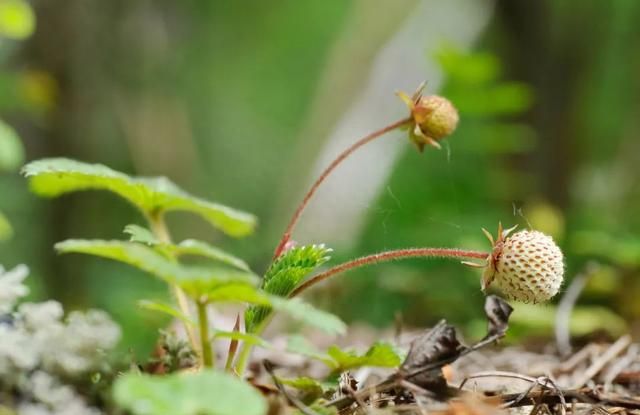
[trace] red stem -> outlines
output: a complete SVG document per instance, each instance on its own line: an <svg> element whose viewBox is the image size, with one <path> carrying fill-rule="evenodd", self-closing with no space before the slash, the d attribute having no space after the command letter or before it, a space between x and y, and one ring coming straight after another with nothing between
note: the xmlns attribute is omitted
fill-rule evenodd
<svg viewBox="0 0 640 415"><path fill-rule="evenodd" d="M335 168L351 154L359 148L373 140L412 121L411 116L398 121L369 134L353 144L339 155L332 162L320 175L308 191L294 213L274 253L274 258L279 257L290 238L293 230L303 211L306 207L320 185Z"/></svg>
<svg viewBox="0 0 640 415"><path fill-rule="evenodd" d="M486 252L446 248L406 248L378 253L362 257L340 264L314 276L297 287L289 296L294 297L314 285L337 274L356 268L377 263L407 258L420 257L437 257L456 258L479 259L486 259L490 254Z"/></svg>

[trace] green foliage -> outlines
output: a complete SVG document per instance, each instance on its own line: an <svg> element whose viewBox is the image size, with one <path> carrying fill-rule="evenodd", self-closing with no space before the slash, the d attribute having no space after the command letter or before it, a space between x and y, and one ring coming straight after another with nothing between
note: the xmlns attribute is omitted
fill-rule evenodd
<svg viewBox="0 0 640 415"><path fill-rule="evenodd" d="M187 374L174 374L163 376L153 376L130 373L118 378L114 386L113 395L115 402L135 415L264 415L267 410L267 405L264 399L256 389L234 376L225 373L209 370L204 370L197 373Z"/></svg>
<svg viewBox="0 0 640 415"><path fill-rule="evenodd" d="M344 334L347 328L346 324L334 314L318 309L298 298L286 299L275 296L269 296L271 307L276 310L287 313L293 318L331 334Z"/></svg>
<svg viewBox="0 0 640 415"><path fill-rule="evenodd" d="M123 232L131 237L128 239L132 242L135 242L151 246L159 245L160 243L154 234L148 229L144 227L134 224L130 224L125 226Z"/></svg>
<svg viewBox="0 0 640 415"><path fill-rule="evenodd" d="M192 326L196 326L196 322L191 319L175 308L171 305L159 301L147 300L141 300L137 303L140 308L157 312L159 312L180 320Z"/></svg>
<svg viewBox="0 0 640 415"><path fill-rule="evenodd" d="M90 164L62 158L36 160L24 166L22 172L29 179L32 190L41 196L52 197L71 192L86 190L107 190L115 193L137 206L146 216L152 216L162 212L185 211L200 215L212 225L232 236L243 236L252 232L256 223L255 216L218 204L209 202L186 193L165 177L142 178L132 177L99 164Z"/></svg>
<svg viewBox="0 0 640 415"><path fill-rule="evenodd" d="M300 398L303 402L308 403L313 402L324 395L328 390L335 389L335 385L322 383L315 379L307 377L299 377L297 378L278 378L278 381L284 385L297 389L301 394Z"/></svg>
<svg viewBox="0 0 640 415"><path fill-rule="evenodd" d="M170 245L166 247L173 253L179 256L184 256L191 255L204 257L245 271L251 271L248 265L245 261L230 254L205 242L191 239L188 239L181 242L177 245Z"/></svg>
<svg viewBox="0 0 640 415"><path fill-rule="evenodd" d="M24 150L21 142L17 134L14 129L3 121L0 119L0 170L4 170L7 171L16 169L23 163L24 155Z"/></svg>
<svg viewBox="0 0 640 415"><path fill-rule="evenodd" d="M243 302L251 304L258 305L286 313L295 319L304 323L318 328L326 332L334 334L343 334L346 330L346 324L333 314L317 309L309 304L304 302L298 298L288 299L268 294L262 290L247 285L237 284L229 284L220 287L208 293L208 298L210 302ZM247 321L245 321L247 332L254 333L258 331L255 326L249 326Z"/></svg>
<svg viewBox="0 0 640 415"><path fill-rule="evenodd" d="M250 271L248 264L243 260L228 253L205 242L191 239L184 240L178 244L172 244L160 242L150 230L135 224L130 224L125 227L124 232L130 235L130 241L144 244L155 247L159 252L177 256L199 256L227 265L246 271Z"/></svg>
<svg viewBox="0 0 640 415"><path fill-rule="evenodd" d="M333 344L327 351L327 355L333 359L335 366L335 370L340 372L351 369L368 366L379 367L396 367L401 364L402 358L397 350L391 344L384 342L376 342L363 354L359 354L351 350L343 350Z"/></svg>
<svg viewBox="0 0 640 415"><path fill-rule="evenodd" d="M35 15L29 3L23 0L2 0L0 3L0 35L17 40L21 40L30 36L33 32L35 28Z"/></svg>
<svg viewBox="0 0 640 415"><path fill-rule="evenodd" d="M530 107L533 99L531 88L524 83L518 82L501 81L502 64L494 54L480 52L465 53L453 46L445 45L436 53L436 58L449 79L446 95L454 102L461 113L471 113L475 115L496 115L517 114L522 112Z"/></svg>
<svg viewBox="0 0 640 415"><path fill-rule="evenodd" d="M616 338L628 332L628 327L624 319L605 307L581 305L575 307L572 311L569 324L569 329L571 336L578 337L587 335L596 331L603 330ZM521 334L529 336L542 335L553 331L558 307L550 305L543 307L519 303L514 305L514 311L510 319L510 336Z"/></svg>
<svg viewBox="0 0 640 415"><path fill-rule="evenodd" d="M309 246L295 247L287 251L274 261L266 272L264 277L262 286L265 292L282 297L288 296L303 279L316 268L330 259L329 254L332 250L322 245L307 245ZM248 331L254 330L270 315L271 311L269 307L250 307L245 314L245 322Z"/></svg>
<svg viewBox="0 0 640 415"><path fill-rule="evenodd" d="M384 342L375 342L364 354L359 354L352 350L343 350L336 345L330 346L326 353L321 352L316 349L301 336L291 336L289 340L287 348L290 352L301 354L308 357L322 362L336 373L340 373L352 369L363 367L389 367L394 368L398 366L402 363L403 358L398 350L391 344Z"/></svg>
<svg viewBox="0 0 640 415"><path fill-rule="evenodd" d="M640 263L640 238L630 235L611 235L605 232L595 232L584 231L575 233L572 242L573 248L576 253L587 256L596 256L604 259L616 265L627 267L637 267Z"/></svg>
<svg viewBox="0 0 640 415"><path fill-rule="evenodd" d="M2 212L0 212L0 241L6 240L12 237L13 233L13 229L9 221L8 220Z"/></svg>
<svg viewBox="0 0 640 415"><path fill-rule="evenodd" d="M180 287L191 297L196 299L209 294L224 284L233 283L251 284L257 282L254 274L244 271L220 267L199 267L182 265L165 257L151 248L137 243L120 241L82 240L68 240L56 244L55 249L62 253L84 253L111 259L132 265L153 275L170 284L174 284Z"/></svg>

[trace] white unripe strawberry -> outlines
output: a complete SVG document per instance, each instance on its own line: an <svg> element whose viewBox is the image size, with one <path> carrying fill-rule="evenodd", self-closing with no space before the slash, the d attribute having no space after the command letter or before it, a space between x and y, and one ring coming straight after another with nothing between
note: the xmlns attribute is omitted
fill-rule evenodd
<svg viewBox="0 0 640 415"><path fill-rule="evenodd" d="M552 238L538 231L525 230L509 235L514 228L504 231L500 225L497 239L494 243L492 236L488 235L493 244L493 250L488 259L488 263L484 271L482 281L482 290L486 289L492 283L499 288L506 297L520 301L537 303L546 301L554 297L559 291L562 284L564 271L563 254Z"/></svg>

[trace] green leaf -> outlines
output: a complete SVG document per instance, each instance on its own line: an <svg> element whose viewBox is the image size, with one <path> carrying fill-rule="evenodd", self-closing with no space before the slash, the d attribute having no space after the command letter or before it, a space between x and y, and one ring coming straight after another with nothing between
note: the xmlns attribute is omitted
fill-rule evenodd
<svg viewBox="0 0 640 415"><path fill-rule="evenodd" d="M134 374L130 373L122 376L116 380L113 390L113 398L118 405L136 415L264 415L267 411L267 404L261 394L253 387L232 375L211 370L203 370L197 373L156 376Z"/></svg>
<svg viewBox="0 0 640 415"><path fill-rule="evenodd" d="M168 283L177 285L193 298L199 298L206 295L222 286L229 283L250 284L256 282L256 276L245 271L235 270L229 268L199 267L181 265L169 259L152 249L138 243L119 241L85 240L68 240L56 244L55 249L62 253L81 253L94 255L126 263L154 275Z"/></svg>
<svg viewBox="0 0 640 415"><path fill-rule="evenodd" d="M316 308L298 298L286 299L280 297L270 296L271 305L275 310L289 314L292 317L306 324L313 326L331 334L344 334L347 328L346 324L339 318L333 314Z"/></svg>
<svg viewBox="0 0 640 415"><path fill-rule="evenodd" d="M292 379L278 377L278 381L282 384L296 389L301 392L302 396L299 398L305 403L310 403L315 401L324 395L331 387L324 384L310 377L306 377L290 378Z"/></svg>
<svg viewBox="0 0 640 415"><path fill-rule="evenodd" d="M266 272L263 281L263 288L267 293L283 297L287 297L304 278L316 268L330 259L329 254L332 250L322 245L308 245L310 246L295 247L284 253L274 261ZM259 326L271 313L270 307L250 307L245 314L245 320L248 330Z"/></svg>
<svg viewBox="0 0 640 415"><path fill-rule="evenodd" d="M212 246L205 242L191 239L187 239L176 245L166 247L171 251L178 255L191 255L200 256L229 265L242 270L249 271L250 269L246 262L218 248Z"/></svg>
<svg viewBox="0 0 640 415"><path fill-rule="evenodd" d="M389 367L394 368L400 365L402 361L402 357L400 355L391 344L384 342L376 342L363 354L358 354L353 351L346 351L342 350L337 346L332 346L328 349L327 353L333 360L335 364L335 369L341 372L346 370L364 367Z"/></svg>
<svg viewBox="0 0 640 415"><path fill-rule="evenodd" d="M234 340L241 340L248 344L262 346L260 347L267 348L271 347L270 343L258 336L252 334L235 331L215 331L213 338L215 339L222 338L226 338Z"/></svg>
<svg viewBox="0 0 640 415"><path fill-rule="evenodd" d="M323 393L323 388L321 383L315 379L308 377L289 378L278 378L279 381L284 385L290 386L296 389L304 391L319 391L319 395Z"/></svg>
<svg viewBox="0 0 640 415"><path fill-rule="evenodd" d="M359 354L354 351L340 349L337 345L330 346L326 353L317 350L301 336L291 336L288 341L287 348L288 351L306 356L315 360L321 361L335 372L343 372L347 370L363 367L390 367L394 368L400 365L403 359L399 352L391 344L384 342L376 342L363 354Z"/></svg>
<svg viewBox="0 0 640 415"><path fill-rule="evenodd" d="M0 3L0 34L9 38L19 40L25 39L33 33L35 26L35 15L29 3L23 0L2 0Z"/></svg>
<svg viewBox="0 0 640 415"><path fill-rule="evenodd" d="M207 295L208 301L214 302L237 301L260 305L271 308L287 313L293 318L303 323L320 329L331 334L343 334L346 330L346 325L336 316L332 314L318 309L309 304L297 298L291 299L287 299L276 296L270 295L254 287L244 284L228 284L211 291ZM250 326L245 322L247 332L251 333L255 333L256 326Z"/></svg>
<svg viewBox="0 0 640 415"><path fill-rule="evenodd" d="M166 177L143 178L131 177L99 164L90 164L62 158L36 160L24 166L22 172L29 179L32 190L41 196L52 197L71 192L86 190L107 190L115 193L129 201L140 209L147 215L160 212L185 211L200 215L212 225L232 236L245 236L253 231L257 220L253 215L195 197L182 190Z"/></svg>
<svg viewBox="0 0 640 415"><path fill-rule="evenodd" d="M4 170L7 171L16 169L23 163L24 155L24 150L21 142L16 132L11 126L0 120L0 170Z"/></svg>
<svg viewBox="0 0 640 415"><path fill-rule="evenodd" d="M184 240L178 244L171 244L160 242L153 234L150 230L139 225L131 224L126 226L123 232L130 235L130 241L144 244L149 246L156 247L163 253L167 253L179 256L186 255L200 256L223 264L232 266L241 270L250 271L248 264L244 261L218 248L212 246L205 242L191 239Z"/></svg>
<svg viewBox="0 0 640 415"><path fill-rule="evenodd" d="M130 242L136 242L141 243L150 246L154 246L160 243L149 229L143 227L135 224L128 224L124 229L123 233L130 235Z"/></svg>
<svg viewBox="0 0 640 415"><path fill-rule="evenodd" d="M322 244L314 245L295 247L285 252L273 262L265 273L264 282L264 287L267 292L283 296L288 294L294 289L292 288L288 291L281 289L287 287L289 280L295 280L294 288L301 280L306 275L317 267L327 262L330 258L331 249ZM269 285L272 291L266 290Z"/></svg>
<svg viewBox="0 0 640 415"><path fill-rule="evenodd" d="M147 300L138 300L138 306L144 309L159 312L181 320L189 325L196 326L196 323L188 317L172 306L168 304L157 301Z"/></svg>
<svg viewBox="0 0 640 415"><path fill-rule="evenodd" d="M10 223L6 217L1 211L0 214L0 241L3 241L9 239L13 236L13 229Z"/></svg>
<svg viewBox="0 0 640 415"><path fill-rule="evenodd" d="M268 296L258 288L247 284L226 284L228 285L221 286L212 291L207 294L207 302L243 302L253 304L271 304Z"/></svg>

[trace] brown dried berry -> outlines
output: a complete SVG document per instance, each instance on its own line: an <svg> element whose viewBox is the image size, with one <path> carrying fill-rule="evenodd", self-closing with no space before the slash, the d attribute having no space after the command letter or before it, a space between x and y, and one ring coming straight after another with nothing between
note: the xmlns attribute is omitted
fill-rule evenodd
<svg viewBox="0 0 640 415"><path fill-rule="evenodd" d="M413 117L423 134L436 140L439 140L452 134L456 129L459 119L457 110L449 100L443 97L435 95L421 97L416 104L413 113Z"/></svg>
<svg viewBox="0 0 640 415"><path fill-rule="evenodd" d="M483 290L493 283L509 298L520 301L537 303L547 301L557 294L562 284L564 271L563 254L552 238L538 231L525 230L509 235L514 228L504 231L500 225L498 237L495 242L490 238L493 244L493 250L488 259L488 263L483 274L482 285Z"/></svg>
<svg viewBox="0 0 640 415"><path fill-rule="evenodd" d="M447 99L438 95L425 96L421 95L425 84L422 84L411 97L402 92L397 92L398 96L402 99L410 110L412 122L409 127L409 135L412 142L416 145L421 152L427 144L435 147L440 148L438 141L448 136L454 132L457 126L459 119L457 110L453 104Z"/></svg>

